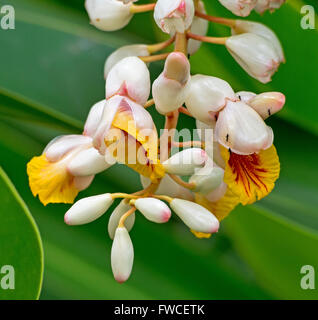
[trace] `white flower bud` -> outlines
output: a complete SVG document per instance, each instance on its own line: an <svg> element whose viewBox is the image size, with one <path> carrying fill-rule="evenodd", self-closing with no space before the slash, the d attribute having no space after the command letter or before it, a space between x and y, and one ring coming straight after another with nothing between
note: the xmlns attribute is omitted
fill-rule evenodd
<svg viewBox="0 0 318 320"><path fill-rule="evenodd" d="M192 76L191 79L187 97L185 102L187 108L192 115L197 119L209 125L214 125L216 118L216 113L222 109L226 105L227 99L233 100L237 99L233 90L229 84L225 81L215 77L202 75L198 75Z"/></svg>
<svg viewBox="0 0 318 320"><path fill-rule="evenodd" d="M103 171L109 168L111 166L105 161L105 157L100 154L96 148L90 147L92 148L85 149L76 154L71 160L67 167L70 173L75 176L83 176L94 175Z"/></svg>
<svg viewBox="0 0 318 320"><path fill-rule="evenodd" d="M74 179L74 184L76 188L80 191L84 190L89 187L93 180L95 176L96 175L90 175L88 176L75 176Z"/></svg>
<svg viewBox="0 0 318 320"><path fill-rule="evenodd" d="M121 283L125 282L129 277L131 273L133 265L134 256L134 252L133 245L128 232L125 227L120 227L116 229L116 230L112 247L111 252L111 265L113 273L115 280Z"/></svg>
<svg viewBox="0 0 318 320"><path fill-rule="evenodd" d="M168 221L170 219L171 215L171 211L169 207L162 201L154 198L138 198L134 203L135 207L149 220L156 223L164 223Z"/></svg>
<svg viewBox="0 0 318 320"><path fill-rule="evenodd" d="M188 200L193 200L193 196L191 192L187 189L181 186L174 181L169 175L165 175L161 180L159 186L156 191L155 194L160 195L165 195L169 196L173 198L180 198ZM150 179L140 175L140 178L143 188L147 188L150 185L151 181Z"/></svg>
<svg viewBox="0 0 318 320"><path fill-rule="evenodd" d="M191 33L202 36L204 36L207 34L209 23L207 20L195 16L192 23L191 28ZM192 39L188 39L188 55L192 55L198 51L202 43L203 42L196 40ZM199 1L197 10L202 13L206 13L203 1Z"/></svg>
<svg viewBox="0 0 318 320"><path fill-rule="evenodd" d="M80 225L88 223L93 221L97 219L103 215L113 203L113 199L109 193L105 194L102 194L81 199L74 204L66 213L64 217L65 223L69 225Z"/></svg>
<svg viewBox="0 0 318 320"><path fill-rule="evenodd" d="M161 30L166 33L173 34L176 32L182 33L190 27L192 23L194 15L194 7L193 0L158 0L155 7L154 12L154 18L156 23Z"/></svg>
<svg viewBox="0 0 318 320"><path fill-rule="evenodd" d="M234 102L229 101L226 106L219 114L215 130L215 136L218 142L235 153L245 155L255 153L268 148L273 144L273 132L271 128L267 126L258 113L246 104L240 101Z"/></svg>
<svg viewBox="0 0 318 320"><path fill-rule="evenodd" d="M241 92L237 92L236 95L238 99L247 104L249 100L256 96L256 94L252 92L244 91L239 91Z"/></svg>
<svg viewBox="0 0 318 320"><path fill-rule="evenodd" d="M120 219L131 207L124 199L119 204L114 210L111 215L109 219L108 226L108 232L111 239L114 239L114 236L119 223ZM134 224L135 220L135 213L131 213L126 219L124 223L125 226L128 232L131 230Z"/></svg>
<svg viewBox="0 0 318 320"><path fill-rule="evenodd" d="M272 76L278 69L280 62L280 58L274 46L264 37L251 33L243 33L243 34L232 36L227 39L225 44L231 55L249 75L263 83L266 83L270 81Z"/></svg>
<svg viewBox="0 0 318 320"><path fill-rule="evenodd" d="M264 120L271 116L271 115L276 113L282 109L285 103L285 95L279 92L266 92L255 96L248 101L248 105L254 109Z"/></svg>
<svg viewBox="0 0 318 320"><path fill-rule="evenodd" d="M261 14L262 14L267 10L274 11L275 9L279 9L283 3L285 3L286 0L258 0L255 9L255 11Z"/></svg>
<svg viewBox="0 0 318 320"><path fill-rule="evenodd" d="M101 119L106 102L105 98L92 106L90 110L86 121L84 126L84 130L83 134L92 137L95 133Z"/></svg>
<svg viewBox="0 0 318 320"><path fill-rule="evenodd" d="M117 0L85 0L85 7L90 18L92 24L97 28L104 31L111 31L118 30L126 26L134 15L130 12L131 2L128 3Z"/></svg>
<svg viewBox="0 0 318 320"><path fill-rule="evenodd" d="M171 112L177 109L182 106L186 98L188 91L188 86L190 78L190 65L188 60L183 53L177 52L173 52L166 58L164 70L154 82L152 88L152 93L156 108L159 113L164 114Z"/></svg>
<svg viewBox="0 0 318 320"><path fill-rule="evenodd" d="M206 199L211 202L215 202L221 199L225 194L227 190L227 185L223 182L222 181L221 185L206 195L205 196Z"/></svg>
<svg viewBox="0 0 318 320"><path fill-rule="evenodd" d="M173 210L188 227L193 230L198 232L209 233L214 233L218 231L219 227L219 222L215 216L209 211L200 205L196 203L190 201L179 199L173 199L170 204L170 205Z"/></svg>
<svg viewBox="0 0 318 320"><path fill-rule="evenodd" d="M219 0L220 3L234 14L238 16L247 17L250 13L254 8L256 6L257 0Z"/></svg>
<svg viewBox="0 0 318 320"><path fill-rule="evenodd" d="M207 154L203 149L197 148L189 148L177 153L172 156L167 160L162 163L167 173L178 175L189 175L193 174L196 168L203 167L208 158Z"/></svg>
<svg viewBox="0 0 318 320"><path fill-rule="evenodd" d="M137 57L128 57L119 61L109 72L106 81L106 99L107 99L115 95L125 96L135 101L140 105L144 105L148 99L150 92L150 76L149 71L146 65L142 60Z"/></svg>
<svg viewBox="0 0 318 320"><path fill-rule="evenodd" d="M276 51L279 57L279 61L281 62L285 62L285 59L283 49L279 40L275 33L268 27L265 25L257 22L242 20L235 20L235 25L232 29L232 35L235 35L245 33L252 33L263 37L267 39L272 44Z"/></svg>
<svg viewBox="0 0 318 320"><path fill-rule="evenodd" d="M213 167L211 166L207 167L207 166L199 170L193 175L189 178L189 183L194 183L195 185L195 189L194 187L193 192L197 192L203 195L205 195L216 189L222 184L224 175L224 170L214 165Z"/></svg>
<svg viewBox="0 0 318 320"><path fill-rule="evenodd" d="M147 48L149 46L142 44L133 44L135 45L130 45L124 46L116 50L110 55L108 57L106 60L104 68L104 75L106 80L108 74L112 67L118 63L121 60L127 57L136 56L136 57L141 56L149 56L149 52Z"/></svg>

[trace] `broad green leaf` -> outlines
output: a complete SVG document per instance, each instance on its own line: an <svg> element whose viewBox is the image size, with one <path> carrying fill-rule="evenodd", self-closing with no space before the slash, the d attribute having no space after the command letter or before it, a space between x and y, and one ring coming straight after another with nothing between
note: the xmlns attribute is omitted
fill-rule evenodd
<svg viewBox="0 0 318 320"><path fill-rule="evenodd" d="M12 183L0 166L0 188L1 192L0 197L0 235L1 239L0 246L0 300L9 299L36 299L39 297L42 283L43 269L43 253L42 244L39 232L34 220L25 204ZM4 266L11 266L13 270L7 271ZM9 272L12 272L12 278L8 280ZM6 285L10 285L9 289Z"/></svg>

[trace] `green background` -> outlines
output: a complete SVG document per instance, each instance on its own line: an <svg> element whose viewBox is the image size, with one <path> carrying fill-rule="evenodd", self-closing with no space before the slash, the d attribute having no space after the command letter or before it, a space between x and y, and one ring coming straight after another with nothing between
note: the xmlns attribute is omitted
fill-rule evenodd
<svg viewBox="0 0 318 320"><path fill-rule="evenodd" d="M16 30L0 30L0 164L12 181L32 213L41 233L44 250L44 279L40 299L298 299L317 299L318 290L301 290L300 285L300 267L309 264L318 269L318 184L317 157L318 111L318 22L315 30L302 30L300 8L305 4L311 4L318 10L316 1L289 0L281 9L272 14L266 13L263 17L253 13L248 19L261 21L271 27L279 36L285 49L287 62L267 85L262 85L245 74L222 46L204 44L199 52L190 59L193 73L204 73L220 77L228 81L236 91L245 90L258 92L269 91L282 91L288 99L284 110L267 121L274 129L276 146L281 160L281 177L271 195L252 206L237 208L222 224L220 232L209 240L196 239L181 222L175 219L164 225L156 225L137 215L136 222L131 234L135 249L134 272L127 283L120 285L113 280L110 265L111 240L107 236L107 214L95 222L85 226L71 227L64 224L63 215L70 206L61 204L44 206L31 195L26 174L26 164L32 156L39 155L50 139L60 134L79 133L91 105L104 97L103 65L106 58L113 50L125 44L140 43L153 43L161 39L162 35L154 24L150 13L144 13L134 17L129 26L120 31L109 33L99 31L90 25L82 0L1 0L0 5L9 4L14 5L16 14ZM137 174L123 166L116 165L96 178L90 188L81 193L80 197L106 192L133 192L141 188ZM209 14L234 17L215 0L205 1ZM229 35L228 28L210 25L209 35ZM162 62L151 65L153 79L161 72ZM182 127L194 128L193 120L182 115ZM163 124L163 118L151 110L159 129ZM16 215L16 204L6 209L6 215ZM41 254L38 260L37 284L41 276ZM29 298L23 292L29 292L31 287L26 284L21 293L23 298ZM35 270L26 263L24 273ZM2 231L0 242L8 241ZM0 252L0 267L3 263L3 253ZM27 232L20 227L21 237ZM36 250L40 251L40 244L35 244ZM0 200L0 211L4 209ZM27 247L22 245L21 252Z"/></svg>

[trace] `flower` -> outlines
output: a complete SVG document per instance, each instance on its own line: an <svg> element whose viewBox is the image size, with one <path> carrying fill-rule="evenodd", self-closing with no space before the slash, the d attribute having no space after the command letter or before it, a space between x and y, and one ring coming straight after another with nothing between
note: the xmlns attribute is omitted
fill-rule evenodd
<svg viewBox="0 0 318 320"><path fill-rule="evenodd" d="M126 26L130 21L133 15L130 10L131 4L132 6L132 1L108 0L85 0L85 7L86 9L92 24L97 28L104 31L113 31L118 30Z"/></svg>
<svg viewBox="0 0 318 320"><path fill-rule="evenodd" d="M227 39L225 45L232 56L249 75L263 83L266 83L270 81L272 76L277 70L280 64L281 59L276 49L272 43L262 36L252 33L244 33L242 34L232 36Z"/></svg>
<svg viewBox="0 0 318 320"><path fill-rule="evenodd" d="M175 110L182 106L186 98L188 92L188 88L190 77L190 65L188 60L183 53L177 52L172 52L167 58L165 64L164 70L154 82L152 88L152 93L156 108L159 113L166 114Z"/></svg>
<svg viewBox="0 0 318 320"><path fill-rule="evenodd" d="M256 6L257 0L219 0L220 3L234 14L240 16L245 17L249 15L250 13L254 8Z"/></svg>
<svg viewBox="0 0 318 320"><path fill-rule="evenodd" d="M173 34L176 32L182 33L190 27L192 23L194 15L194 7L193 0L158 0L155 7L154 14L154 19L156 23L161 30L166 33Z"/></svg>
<svg viewBox="0 0 318 320"><path fill-rule="evenodd" d="M287 0L257 0L257 3L255 7L255 11L262 14L267 10L274 11L275 9L279 9L285 2Z"/></svg>

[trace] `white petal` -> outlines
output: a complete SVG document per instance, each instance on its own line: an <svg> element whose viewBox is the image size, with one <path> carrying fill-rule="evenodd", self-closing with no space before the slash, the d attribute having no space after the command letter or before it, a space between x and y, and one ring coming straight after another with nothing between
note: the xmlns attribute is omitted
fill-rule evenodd
<svg viewBox="0 0 318 320"><path fill-rule="evenodd" d="M109 219L108 226L108 232L111 239L114 239L115 232L118 226L120 219L131 207L124 199L119 204L114 210L111 215ZM135 220L135 213L133 213L127 217L124 224L128 232L131 230L134 224Z"/></svg>
<svg viewBox="0 0 318 320"><path fill-rule="evenodd" d="M52 140L46 147L43 152L46 156L49 161L55 162L59 160L68 153L76 148L85 146L85 145L89 146L92 142L92 139L90 137L81 135L63 135L65 136L60 136Z"/></svg>
<svg viewBox="0 0 318 320"><path fill-rule="evenodd" d="M185 100L188 93L188 87L190 76L190 65L188 60L185 55L179 52L172 52L167 58L165 62L165 67L163 72L154 82L152 88L152 93L156 108L159 113L165 114L173 111L177 109L182 106Z"/></svg>
<svg viewBox="0 0 318 320"><path fill-rule="evenodd" d="M131 273L133 265L134 256L134 252L133 245L128 232L126 229L121 227L116 229L115 235L112 247L111 254L111 264L114 277L117 281L121 283L126 281L129 277Z"/></svg>
<svg viewBox="0 0 318 320"><path fill-rule="evenodd" d="M268 27L265 25L257 22L242 20L235 20L235 25L232 29L232 33L233 35L245 33L251 33L256 34L265 38L270 42L271 42L278 54L280 62L284 62L285 60L283 49L279 40L275 33Z"/></svg>
<svg viewBox="0 0 318 320"><path fill-rule="evenodd" d="M120 1L116 0L85 0L85 7L90 18L92 24L97 28L104 31L111 31L118 30L126 26L129 22L133 15L130 11L131 3L126 4Z"/></svg>
<svg viewBox="0 0 318 320"><path fill-rule="evenodd" d="M150 92L150 76L149 71L146 65L142 60L137 57L126 57L118 62L109 72L106 81L106 99L107 99L117 94L120 95L125 96L133 100L142 105L144 105L148 99Z"/></svg>
<svg viewBox="0 0 318 320"><path fill-rule="evenodd" d="M75 176L74 179L74 184L76 188L80 191L87 189L91 184L95 176L96 175L92 175L88 176Z"/></svg>
<svg viewBox="0 0 318 320"><path fill-rule="evenodd" d="M257 0L219 0L220 3L234 14L240 16L245 17L249 15L250 13L254 8L256 4Z"/></svg>
<svg viewBox="0 0 318 320"><path fill-rule="evenodd" d="M219 143L228 148L235 153L244 155L251 154L270 147L273 141L273 133L265 123L258 113L250 107L241 101L235 102L229 101L226 107L220 112L215 129L215 136Z"/></svg>
<svg viewBox="0 0 318 320"><path fill-rule="evenodd" d="M155 7L154 12L154 19L158 26L163 32L171 34L178 32L182 33L190 27L192 23L194 15L194 7L193 0L158 0Z"/></svg>
<svg viewBox="0 0 318 320"><path fill-rule="evenodd" d="M198 168L203 167L205 163L208 158L207 153L203 149L197 148L189 148L177 153L169 158L169 159L163 162L162 164L167 172L171 174L180 175L189 175L193 174L195 169Z"/></svg>
<svg viewBox="0 0 318 320"><path fill-rule="evenodd" d="M173 210L189 228L193 230L198 232L209 233L214 233L218 231L219 227L219 222L215 216L209 211L203 207L196 203L190 201L179 199L173 199L170 205Z"/></svg>
<svg viewBox="0 0 318 320"><path fill-rule="evenodd" d="M252 92L244 91L239 91L241 92L237 92L236 95L238 98L238 99L247 104L248 104L248 101L252 98L256 96L256 94Z"/></svg>
<svg viewBox="0 0 318 320"><path fill-rule="evenodd" d="M266 83L270 81L272 76L278 69L280 62L280 58L274 46L265 38L252 33L243 33L243 34L232 36L226 40L226 46L232 56L249 75L263 83Z"/></svg>
<svg viewBox="0 0 318 320"><path fill-rule="evenodd" d="M66 213L64 217L65 223L69 225L79 225L88 223L93 221L97 219L104 214L107 210L112 204L113 200L110 194L109 193L103 194L95 196L84 198L76 202Z"/></svg>
<svg viewBox="0 0 318 320"><path fill-rule="evenodd" d="M84 130L83 134L88 136L93 137L96 131L102 116L106 101L107 100L103 99L92 106L90 110L86 121L84 126Z"/></svg>
<svg viewBox="0 0 318 320"><path fill-rule="evenodd" d="M153 222L160 223L164 223L168 221L170 219L171 215L171 211L167 205L162 201L154 198L140 198L136 200L134 204L137 209L149 220Z"/></svg>
<svg viewBox="0 0 318 320"><path fill-rule="evenodd" d="M227 186L223 181L220 186L212 191L206 195L205 196L206 199L211 202L215 202L221 199L225 194L227 189Z"/></svg>
<svg viewBox="0 0 318 320"><path fill-rule="evenodd" d="M225 105L228 98L229 99L236 100L237 99L233 90L229 84L225 81L221 79L215 77L202 75L196 75L191 77L190 85L187 98L185 102L188 110L195 118L207 124L212 125L215 123L215 113L222 109Z"/></svg>
<svg viewBox="0 0 318 320"><path fill-rule="evenodd" d="M127 57L136 56L149 56L149 52L147 48L147 45L141 44L133 44L135 45L130 45L124 46L116 50L110 55L108 57L106 60L104 70L104 74L106 80L108 74L112 67L116 64L121 60Z"/></svg>

